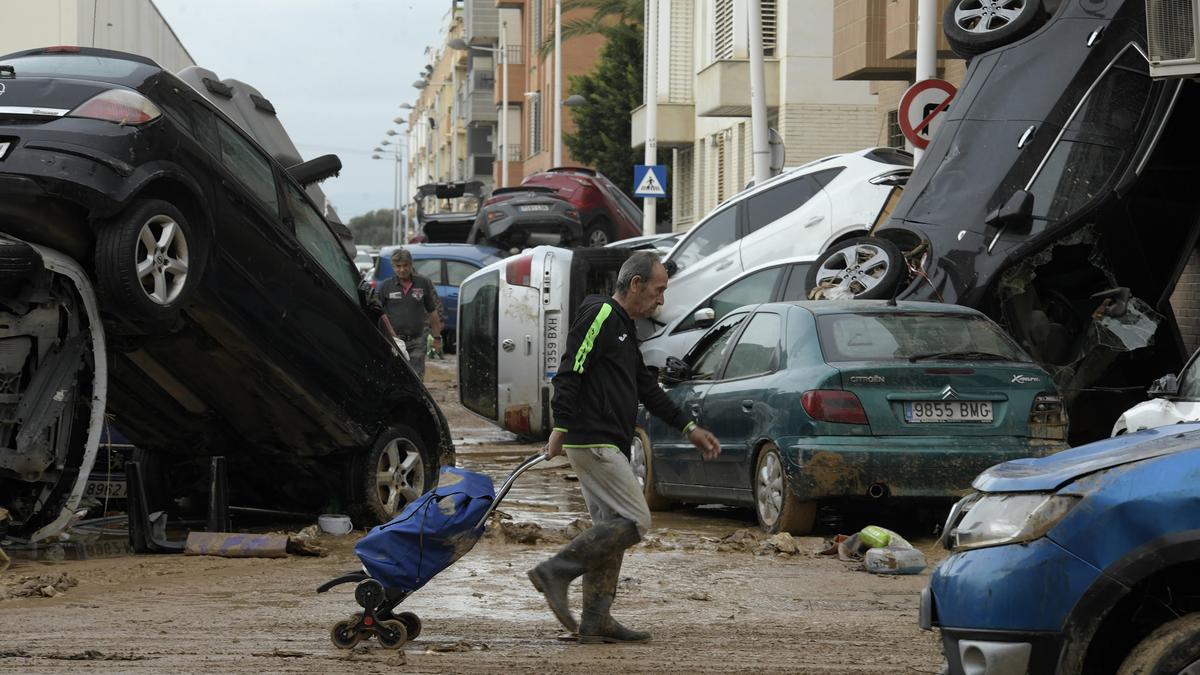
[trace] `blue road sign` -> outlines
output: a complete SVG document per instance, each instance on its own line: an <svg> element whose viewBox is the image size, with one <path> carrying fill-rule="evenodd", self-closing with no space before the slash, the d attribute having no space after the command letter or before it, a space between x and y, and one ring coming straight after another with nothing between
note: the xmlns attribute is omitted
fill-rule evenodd
<svg viewBox="0 0 1200 675"><path fill-rule="evenodd" d="M666 189L667 171L665 165L634 165L634 197L639 198L664 198L668 195Z"/></svg>

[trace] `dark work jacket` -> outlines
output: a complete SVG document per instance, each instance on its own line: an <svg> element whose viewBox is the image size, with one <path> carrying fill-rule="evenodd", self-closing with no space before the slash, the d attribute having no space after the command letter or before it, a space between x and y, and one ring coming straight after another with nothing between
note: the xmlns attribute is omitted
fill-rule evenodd
<svg viewBox="0 0 1200 675"><path fill-rule="evenodd" d="M693 423L691 418L675 405L659 386L656 377L645 367L639 347L634 322L615 300L602 294L585 298L571 327L558 371L552 381L554 392L552 400L555 428L565 431L565 446L612 446L628 456L640 400L650 412L682 432Z"/></svg>

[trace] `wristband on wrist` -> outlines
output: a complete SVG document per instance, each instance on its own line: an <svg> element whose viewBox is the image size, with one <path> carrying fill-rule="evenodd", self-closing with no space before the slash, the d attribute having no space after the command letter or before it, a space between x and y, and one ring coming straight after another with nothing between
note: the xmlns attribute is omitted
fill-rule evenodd
<svg viewBox="0 0 1200 675"><path fill-rule="evenodd" d="M697 426L694 421L690 421L683 429L682 434L686 436Z"/></svg>

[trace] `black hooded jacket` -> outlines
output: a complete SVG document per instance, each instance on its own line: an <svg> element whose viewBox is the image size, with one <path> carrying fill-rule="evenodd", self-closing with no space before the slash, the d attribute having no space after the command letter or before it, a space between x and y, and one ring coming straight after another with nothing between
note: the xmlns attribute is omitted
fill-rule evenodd
<svg viewBox="0 0 1200 675"><path fill-rule="evenodd" d="M651 413L682 431L686 431L694 424L689 416L676 406L659 386L653 374L645 367L639 347L634 322L614 299L602 295L592 295L584 299L576 319L570 329L559 369L552 381L554 388L552 407L556 429L566 432L564 447L612 446L628 456L640 400Z"/></svg>

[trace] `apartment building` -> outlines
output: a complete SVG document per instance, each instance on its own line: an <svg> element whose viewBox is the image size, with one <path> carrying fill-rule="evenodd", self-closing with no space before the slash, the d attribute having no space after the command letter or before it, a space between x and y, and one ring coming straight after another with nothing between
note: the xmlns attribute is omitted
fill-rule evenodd
<svg viewBox="0 0 1200 675"><path fill-rule="evenodd" d="M0 54L28 49L56 45L74 45L110 49L134 53L153 59L168 71L174 72L196 63L151 0L40 0L36 2L7 2L3 8L3 19L0 23Z"/></svg>
<svg viewBox="0 0 1200 675"><path fill-rule="evenodd" d="M750 113L748 10L746 0L657 0L658 123L656 133L660 164L668 164L673 228L684 231L719 204L741 190L753 176ZM880 135L877 117L877 98L868 82L836 81L833 67L834 47L832 30L835 0L761 0L765 65L765 89L769 127L776 130L785 147L784 166L793 166L834 153L851 151L875 144ZM633 146L642 147L645 141L645 106L636 109L631 117Z"/></svg>
<svg viewBox="0 0 1200 675"><path fill-rule="evenodd" d="M427 65L414 84L418 92L411 106L408 122L408 161L409 195L415 195L417 187L429 183L462 180L465 154L461 121L463 110L458 101L462 81L466 79L466 52L449 47L449 41L463 38L463 8L458 2L450 4L450 9L444 17L435 44L426 47Z"/></svg>

